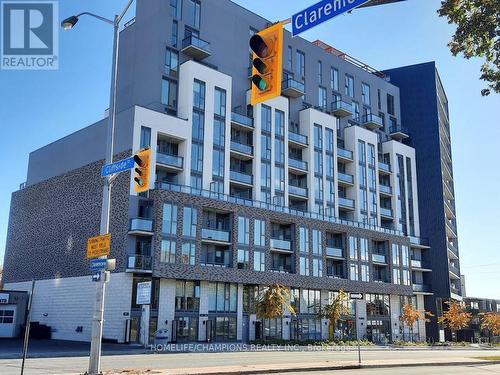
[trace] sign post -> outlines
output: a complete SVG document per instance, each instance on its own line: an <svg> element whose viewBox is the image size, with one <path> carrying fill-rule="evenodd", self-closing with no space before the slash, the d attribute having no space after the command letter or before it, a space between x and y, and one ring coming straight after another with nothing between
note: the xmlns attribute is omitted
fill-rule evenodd
<svg viewBox="0 0 500 375"><path fill-rule="evenodd" d="M141 332L142 342L145 348L148 346L149 340L149 331L150 309L151 297L152 281L148 281L146 282L141 282L137 284L136 303L137 305L141 305Z"/></svg>
<svg viewBox="0 0 500 375"><path fill-rule="evenodd" d="M351 300L360 300L364 299L364 297L363 293L349 293L349 296ZM357 341L358 353L358 365L361 366L361 357L360 344L359 337ZM357 309L356 310L357 312Z"/></svg>

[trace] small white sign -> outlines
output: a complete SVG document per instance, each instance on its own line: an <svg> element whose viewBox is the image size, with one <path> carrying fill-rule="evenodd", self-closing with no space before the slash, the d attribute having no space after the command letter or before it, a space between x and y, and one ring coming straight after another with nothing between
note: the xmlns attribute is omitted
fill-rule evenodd
<svg viewBox="0 0 500 375"><path fill-rule="evenodd" d="M8 304L9 302L9 294L5 293L0 293L0 304Z"/></svg>
<svg viewBox="0 0 500 375"><path fill-rule="evenodd" d="M139 305L149 305L151 302L151 291L152 283L153 282L150 281L146 282L141 282L137 284L136 304Z"/></svg>

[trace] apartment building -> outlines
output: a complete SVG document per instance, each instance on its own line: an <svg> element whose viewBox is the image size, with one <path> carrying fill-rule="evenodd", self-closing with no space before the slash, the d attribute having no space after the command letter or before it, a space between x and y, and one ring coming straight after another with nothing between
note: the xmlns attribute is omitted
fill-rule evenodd
<svg viewBox="0 0 500 375"><path fill-rule="evenodd" d="M111 217L112 257L118 261L107 290L104 338L121 342L134 342L162 328L173 342L216 341L247 341L259 339L329 339L328 320L318 318L317 312L341 290L363 293L363 299L350 302L351 312L336 329L333 337L364 338L380 343L400 339L409 327L402 327L399 318L403 304L410 301L418 308L424 308L424 296L432 293L425 283L429 245L420 235L419 187L415 149L402 141L409 136L402 121L399 88L388 81L385 75L318 40L313 43L286 33L282 96L255 106L249 106L249 37L270 22L228 0L173 0L169 2L137 2L136 17L121 32L118 78L118 112L115 139L115 161L146 147L153 149L152 191L137 196L130 173L121 173L113 184ZM100 169L104 160L106 118L30 154L27 182L12 197L4 273L6 288L25 291L33 277L39 280L33 303L33 320L51 326L54 338L89 341L94 290L85 253L87 238L98 233L102 192ZM260 292L272 282L289 286L296 314L272 320L258 319L254 309ZM142 281L153 281L153 296L148 320L136 302L136 284ZM425 322L419 322L414 329L420 340L426 340Z"/></svg>
<svg viewBox="0 0 500 375"><path fill-rule="evenodd" d="M446 307L444 302L450 299L461 301L465 293L461 282L456 215L450 129L450 119L446 94L434 62L427 63L392 69L384 72L390 77L390 81L400 88L402 121L407 127L410 137L404 141L416 150L417 157L416 161L418 178L419 210L421 235L429 240L429 244L432 248L432 253L424 253L424 261L431 262L432 272L423 275L424 284L433 291L434 295L426 297L426 309L439 316ZM437 322L432 320L428 328L431 335L437 338L443 327L438 327ZM447 332L448 338L451 333Z"/></svg>
<svg viewBox="0 0 500 375"><path fill-rule="evenodd" d="M482 298L472 297L464 297L463 301L466 311L472 314L471 322L469 327L463 330L457 331L457 338L462 341L486 343L486 342L499 344L500 340L500 336L495 336L493 333L486 329L481 328L482 319L484 314L493 313L500 313L500 300Z"/></svg>

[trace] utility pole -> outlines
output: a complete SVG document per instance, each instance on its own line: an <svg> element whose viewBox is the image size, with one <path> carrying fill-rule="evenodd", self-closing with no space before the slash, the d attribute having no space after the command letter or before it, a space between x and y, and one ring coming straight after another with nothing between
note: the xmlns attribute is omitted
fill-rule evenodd
<svg viewBox="0 0 500 375"><path fill-rule="evenodd" d="M31 291L29 295L28 306L27 311L28 309L28 315L27 317L25 331L23 347L23 353L21 371L21 375L25 374L24 373L25 360L26 360L29 342L30 325L31 321L31 315L33 296L35 285L35 280L32 280L32 282Z"/></svg>

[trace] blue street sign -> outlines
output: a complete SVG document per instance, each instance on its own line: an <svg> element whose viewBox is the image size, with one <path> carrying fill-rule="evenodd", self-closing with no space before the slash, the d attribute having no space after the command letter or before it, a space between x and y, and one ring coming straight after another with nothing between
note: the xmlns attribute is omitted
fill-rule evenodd
<svg viewBox="0 0 500 375"><path fill-rule="evenodd" d="M90 270L93 271L101 271L106 269L107 267L107 259L97 258L99 259L92 259L90 263Z"/></svg>
<svg viewBox="0 0 500 375"><path fill-rule="evenodd" d="M334 17L349 11L371 0L323 0L302 11L297 13L292 16L292 36L295 36Z"/></svg>
<svg viewBox="0 0 500 375"><path fill-rule="evenodd" d="M92 275L92 281L95 282L99 282L101 279L101 272L97 272Z"/></svg>
<svg viewBox="0 0 500 375"><path fill-rule="evenodd" d="M101 176L104 177L127 170L133 169L135 164L133 157L129 157L131 158L124 159L111 164L105 165L102 167Z"/></svg>

